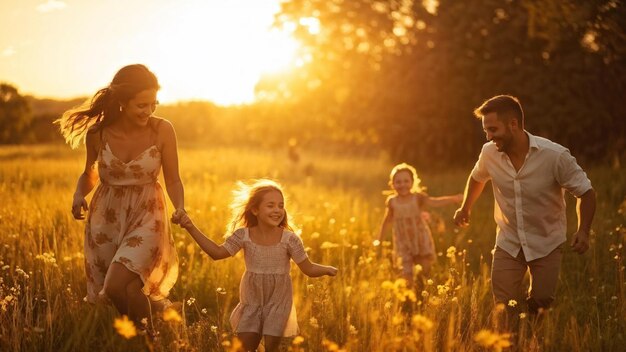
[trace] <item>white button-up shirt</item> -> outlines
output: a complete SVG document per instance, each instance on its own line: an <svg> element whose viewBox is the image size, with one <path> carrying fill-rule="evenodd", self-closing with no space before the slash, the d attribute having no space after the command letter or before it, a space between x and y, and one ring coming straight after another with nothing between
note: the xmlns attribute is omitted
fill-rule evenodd
<svg viewBox="0 0 626 352"><path fill-rule="evenodd" d="M470 176L476 181L483 183L491 180L495 200L494 215L497 226L496 245L515 258L522 249L527 261L545 257L566 240L567 223L566 218L566 205L564 197L564 190L568 191L578 198L592 188L591 183L586 174L566 148L545 138L534 136L527 132L529 139L529 151L521 168L517 172L506 153L497 151L496 145L491 142L485 143Z"/></svg>

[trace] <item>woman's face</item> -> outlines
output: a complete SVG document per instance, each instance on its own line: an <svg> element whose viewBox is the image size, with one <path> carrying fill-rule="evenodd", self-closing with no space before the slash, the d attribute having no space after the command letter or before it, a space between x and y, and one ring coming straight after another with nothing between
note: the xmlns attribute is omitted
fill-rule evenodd
<svg viewBox="0 0 626 352"><path fill-rule="evenodd" d="M122 104L122 116L133 124L140 126L147 126L149 119L156 109L158 103L157 98L157 89L148 89L140 92L131 99L126 104Z"/></svg>

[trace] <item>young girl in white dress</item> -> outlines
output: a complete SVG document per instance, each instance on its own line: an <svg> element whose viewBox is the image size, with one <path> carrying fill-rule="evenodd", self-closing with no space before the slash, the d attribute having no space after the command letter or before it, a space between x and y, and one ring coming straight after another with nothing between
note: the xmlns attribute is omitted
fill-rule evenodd
<svg viewBox="0 0 626 352"><path fill-rule="evenodd" d="M392 194L387 198L386 209L376 245L382 241L390 226L393 228L394 263L399 262L403 276L411 287L413 283L414 266L418 264L423 268L423 274L428 275L432 264L436 258L435 246L430 229L423 218L423 211L429 207L436 207L461 202L462 194L448 196L432 197L422 191L419 184L420 180L417 175L415 168L405 163L400 163L391 170L389 184L392 189Z"/></svg>
<svg viewBox="0 0 626 352"><path fill-rule="evenodd" d="M290 258L296 263L303 273L311 277L317 277L325 275L334 276L337 272L336 268L313 263L309 260L301 240L291 229L285 208L282 188L274 181L263 179L249 185L241 184L232 205L233 215L229 228L230 235L222 245L218 245L203 234L194 224L184 211L177 212L171 220L185 228L199 245L212 259L217 260L233 256L243 248L246 270L240 282L240 302L231 314L230 321L246 351L255 351L264 336L265 351L274 351L278 349L281 337L295 336L298 332L298 328L292 292L292 284L290 274Z"/></svg>

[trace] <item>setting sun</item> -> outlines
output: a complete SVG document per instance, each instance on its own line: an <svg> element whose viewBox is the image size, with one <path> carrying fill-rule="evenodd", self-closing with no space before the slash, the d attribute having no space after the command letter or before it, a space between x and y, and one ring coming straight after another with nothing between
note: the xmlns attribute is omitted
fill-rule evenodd
<svg viewBox="0 0 626 352"><path fill-rule="evenodd" d="M93 94L95 90L107 84L111 76L120 66L131 63L144 63L158 75L162 88L159 99L165 102L185 100L209 100L222 105L249 103L254 101L254 88L262 74L284 71L297 65L298 42L287 32L271 28L275 13L279 10L279 1L189 1L173 3L168 1L97 2L79 3L59 1L28 0L16 5L0 4L0 20L8 26L16 29L10 37L7 33L0 34L0 78L18 86L23 93L56 98L69 98Z"/></svg>

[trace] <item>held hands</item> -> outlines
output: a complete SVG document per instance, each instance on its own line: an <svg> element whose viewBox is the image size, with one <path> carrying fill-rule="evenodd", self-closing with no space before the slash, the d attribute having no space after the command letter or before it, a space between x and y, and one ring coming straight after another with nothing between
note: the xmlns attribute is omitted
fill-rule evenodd
<svg viewBox="0 0 626 352"><path fill-rule="evenodd" d="M454 217L454 221L457 226L461 227L465 227L469 225L470 212L462 208L460 208L455 212Z"/></svg>
<svg viewBox="0 0 626 352"><path fill-rule="evenodd" d="M184 209L176 209L171 218L171 222L180 226L188 230L192 227L193 227L193 223L192 221Z"/></svg>
<svg viewBox="0 0 626 352"><path fill-rule="evenodd" d="M88 211L88 206L87 202L84 197L82 197L75 195L73 199L71 210L73 217L77 220L82 220L86 217L83 211Z"/></svg>
<svg viewBox="0 0 626 352"><path fill-rule="evenodd" d="M571 242L570 245L571 246L573 251L579 254L582 254L586 252L589 248L589 235L585 232L580 230L575 233L574 234Z"/></svg>
<svg viewBox="0 0 626 352"><path fill-rule="evenodd" d="M463 202L464 196L462 193L460 193L453 196L453 202L459 204L461 204Z"/></svg>

